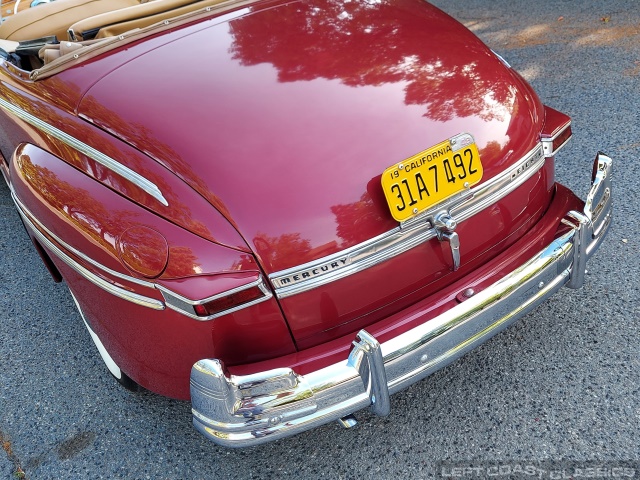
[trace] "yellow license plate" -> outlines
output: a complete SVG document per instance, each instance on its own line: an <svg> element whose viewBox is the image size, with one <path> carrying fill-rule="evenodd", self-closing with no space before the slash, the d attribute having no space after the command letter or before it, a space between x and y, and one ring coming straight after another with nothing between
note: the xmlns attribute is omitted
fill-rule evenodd
<svg viewBox="0 0 640 480"><path fill-rule="evenodd" d="M483 175L483 169L477 147L472 136L468 134L460 134L388 168L382 174L382 187L391 213L394 219L400 222L407 220L454 195L480 182Z"/></svg>

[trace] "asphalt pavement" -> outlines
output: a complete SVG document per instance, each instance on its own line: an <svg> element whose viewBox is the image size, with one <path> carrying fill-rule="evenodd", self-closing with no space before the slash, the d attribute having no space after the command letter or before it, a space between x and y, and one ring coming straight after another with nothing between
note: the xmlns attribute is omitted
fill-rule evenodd
<svg viewBox="0 0 640 480"><path fill-rule="evenodd" d="M25 235L5 184L0 181L0 445L0 478L14 478L22 470L28 479L99 478L111 479L316 478L441 478L443 473L466 475L441 461L468 461L475 465L535 464L542 470L566 460L601 465L612 479L613 468L624 463L640 478L640 382L639 201L638 172L640 153L640 5L635 1L545 1L535 2L440 0L435 3L470 28L528 79L545 103L572 116L574 137L557 159L557 178L584 198L588 188L592 160L599 149L614 158L615 220L609 236L589 265L585 288L575 291L567 289L502 334L435 375L392 397L392 413L387 419L360 412L358 426L350 431L333 424L275 443L244 450L227 450L207 441L191 427L190 405L148 393L134 394L122 389L109 377L65 287L53 283Z"/></svg>

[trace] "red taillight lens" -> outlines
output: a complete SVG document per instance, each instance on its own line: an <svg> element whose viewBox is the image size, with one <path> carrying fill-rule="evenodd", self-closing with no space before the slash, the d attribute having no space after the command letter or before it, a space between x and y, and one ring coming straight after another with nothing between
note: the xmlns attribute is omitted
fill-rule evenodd
<svg viewBox="0 0 640 480"><path fill-rule="evenodd" d="M240 273L230 273L225 275L194 277L170 285L184 291L188 289L196 299L181 295L166 285L157 286L162 293L167 307L196 320L208 321L237 311L270 299L274 296L264 282L261 275L256 272L244 272ZM216 289L219 293L207 296L206 291L213 293Z"/></svg>
<svg viewBox="0 0 640 480"><path fill-rule="evenodd" d="M571 122L569 117L549 107L545 106L545 125L541 134L541 140L545 157L553 157L568 141L572 137Z"/></svg>
<svg viewBox="0 0 640 480"><path fill-rule="evenodd" d="M263 292L257 285L237 292L214 299L202 304L198 304L194 305L194 309L197 315L203 317L207 317L224 311L233 309L258 299L265 296Z"/></svg>
<svg viewBox="0 0 640 480"><path fill-rule="evenodd" d="M568 125L561 133L554 138L552 142L553 150L554 155L569 139L572 135L571 125Z"/></svg>

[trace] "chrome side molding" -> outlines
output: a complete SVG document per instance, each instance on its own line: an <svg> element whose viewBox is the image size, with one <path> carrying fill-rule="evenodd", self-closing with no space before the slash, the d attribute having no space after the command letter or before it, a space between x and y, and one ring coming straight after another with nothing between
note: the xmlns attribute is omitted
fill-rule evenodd
<svg viewBox="0 0 640 480"><path fill-rule="evenodd" d="M46 135L51 136L110 170L138 187L154 198L164 206L168 206L168 201L166 200L158 186L143 176L103 153L61 130L40 119L0 97L0 107L8 113L14 115L37 129Z"/></svg>
<svg viewBox="0 0 640 480"><path fill-rule="evenodd" d="M102 278L91 271L69 256L38 229L25 212L19 207L18 210L25 224L33 233L41 244L46 247L58 257L63 262L87 280L98 287L115 296L136 304L156 310L164 310L165 306L161 301L129 291L110 282Z"/></svg>

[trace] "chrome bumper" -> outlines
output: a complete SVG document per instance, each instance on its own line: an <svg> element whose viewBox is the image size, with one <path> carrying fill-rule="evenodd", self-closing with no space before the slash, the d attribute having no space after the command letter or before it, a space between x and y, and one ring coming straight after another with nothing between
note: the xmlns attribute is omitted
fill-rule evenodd
<svg viewBox="0 0 640 480"><path fill-rule="evenodd" d="M216 359L204 359L194 364L191 374L191 395L194 427L217 444L233 447L249 446L295 434L333 420L343 419L354 412L368 406L378 415L387 415L390 410L390 395L442 368L499 332L532 310L564 286L579 288L584 282L586 262L603 240L611 220L611 187L612 161L601 153L595 161L592 185L582 213L572 211L561 221L571 229L510 274L446 312L382 344L364 330L359 332L350 354L345 361L302 376L287 367L244 376L227 376L222 362ZM343 423L350 426L347 418Z"/></svg>

